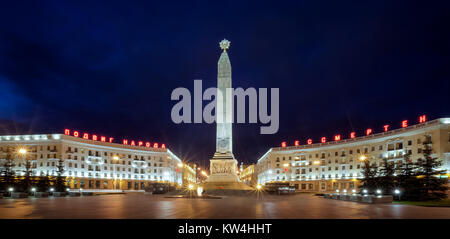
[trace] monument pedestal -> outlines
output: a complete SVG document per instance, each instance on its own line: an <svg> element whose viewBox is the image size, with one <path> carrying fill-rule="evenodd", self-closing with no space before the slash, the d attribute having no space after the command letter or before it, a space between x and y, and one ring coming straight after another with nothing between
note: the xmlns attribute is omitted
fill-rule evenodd
<svg viewBox="0 0 450 239"><path fill-rule="evenodd" d="M201 185L205 191L218 190L254 190L253 188L240 181L237 175L238 166L237 168L238 162L231 153L222 153L216 152L214 156L210 161L210 175L206 182Z"/></svg>

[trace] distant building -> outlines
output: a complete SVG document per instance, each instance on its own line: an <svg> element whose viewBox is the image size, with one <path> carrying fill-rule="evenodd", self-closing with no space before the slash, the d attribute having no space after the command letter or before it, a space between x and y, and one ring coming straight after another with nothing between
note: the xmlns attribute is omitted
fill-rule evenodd
<svg viewBox="0 0 450 239"><path fill-rule="evenodd" d="M403 162L403 154L410 152L413 163L422 157L423 142L426 135L430 135L432 140L433 156L443 161L442 168L447 170L447 174L440 177L448 177L450 166L450 118L441 118L381 133L341 140L322 143L292 146L285 146L272 148L257 161L255 171L258 176L258 183L263 184L270 182L288 182L299 191L317 191L322 192L340 190L356 190L360 182L363 163L360 159L364 157L372 163L381 166L384 158L395 165Z"/></svg>
<svg viewBox="0 0 450 239"><path fill-rule="evenodd" d="M239 178L240 176L240 181L250 186L253 186L257 184L257 175L256 175L254 170L255 168L255 164L243 165L242 163L240 166Z"/></svg>
<svg viewBox="0 0 450 239"><path fill-rule="evenodd" d="M38 135L22 135L0 136L0 166L4 165L6 154L12 154L15 165L13 169L20 175L25 169L25 160L31 160L32 170L32 175L56 175L57 165L60 158L64 161L65 176L69 187L73 189L112 190L144 190L150 183L157 182L165 183L175 186L182 186L182 172L178 165L183 162L168 149L155 147L143 147L113 143L98 141L62 134L40 134ZM26 149L26 155L20 155L16 152L20 149Z"/></svg>
<svg viewBox="0 0 450 239"><path fill-rule="evenodd" d="M197 168L196 164L192 163L191 164L185 163L182 168L183 171L182 172L183 178L182 183L183 187L190 184L195 184L197 180L197 176L196 174Z"/></svg>

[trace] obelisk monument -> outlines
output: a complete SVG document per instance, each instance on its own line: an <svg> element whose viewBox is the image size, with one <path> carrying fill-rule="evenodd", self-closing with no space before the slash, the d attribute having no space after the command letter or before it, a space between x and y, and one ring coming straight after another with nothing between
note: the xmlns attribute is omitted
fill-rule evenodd
<svg viewBox="0 0 450 239"><path fill-rule="evenodd" d="M234 157L232 150L232 122L233 114L231 105L233 96L227 95L227 89L231 89L232 85L231 70L231 66L227 51L230 46L230 41L225 39L220 42L220 47L223 51L219 59L218 64L217 93L223 97L217 97L216 125L217 129L216 134L216 151L213 157L210 161L210 175L207 182L239 182L237 174L237 161Z"/></svg>

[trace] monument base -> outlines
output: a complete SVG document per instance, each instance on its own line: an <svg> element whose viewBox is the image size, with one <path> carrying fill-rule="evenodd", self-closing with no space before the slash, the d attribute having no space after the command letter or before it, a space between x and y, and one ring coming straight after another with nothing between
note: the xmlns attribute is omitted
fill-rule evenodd
<svg viewBox="0 0 450 239"><path fill-rule="evenodd" d="M237 166L237 161L231 153L222 153L216 152L213 157L210 161L210 175L208 179L204 183L200 185L207 192L218 191L224 193L224 191L254 191L254 189L246 184L239 181L237 174L238 167Z"/></svg>

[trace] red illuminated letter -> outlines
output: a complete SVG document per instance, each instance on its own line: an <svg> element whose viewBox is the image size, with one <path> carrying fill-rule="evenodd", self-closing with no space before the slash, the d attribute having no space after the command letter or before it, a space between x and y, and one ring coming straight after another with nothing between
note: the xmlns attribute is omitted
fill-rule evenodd
<svg viewBox="0 0 450 239"><path fill-rule="evenodd" d="M123 142L124 145L128 145L128 140L124 139Z"/></svg>
<svg viewBox="0 0 450 239"><path fill-rule="evenodd" d="M356 137L355 132L351 132L350 135L351 140L352 139Z"/></svg>
<svg viewBox="0 0 450 239"><path fill-rule="evenodd" d="M109 143L112 143L114 138L110 137L109 139Z"/></svg>
<svg viewBox="0 0 450 239"><path fill-rule="evenodd" d="M69 129L65 129L64 131L65 135L70 135L70 130Z"/></svg>
<svg viewBox="0 0 450 239"><path fill-rule="evenodd" d="M106 137L105 136L101 136L101 138L100 136L101 142L106 142Z"/></svg>
<svg viewBox="0 0 450 239"><path fill-rule="evenodd" d="M74 131L74 137L79 137L79 132L78 131Z"/></svg>
<svg viewBox="0 0 450 239"><path fill-rule="evenodd" d="M136 141L132 140L130 145L135 146L135 142Z"/></svg>
<svg viewBox="0 0 450 239"><path fill-rule="evenodd" d="M97 135L92 135L92 140L97 141L98 139Z"/></svg>
<svg viewBox="0 0 450 239"><path fill-rule="evenodd" d="M287 146L286 142L282 142L281 145L281 147L286 147Z"/></svg>
<svg viewBox="0 0 450 239"><path fill-rule="evenodd" d="M384 131L387 132L389 127L389 125L384 125L383 128L384 126Z"/></svg>
<svg viewBox="0 0 450 239"><path fill-rule="evenodd" d="M295 140L294 143L295 146L299 146L299 140Z"/></svg>
<svg viewBox="0 0 450 239"><path fill-rule="evenodd" d="M165 149L166 147L164 143L163 145L162 143L161 148Z"/></svg>
<svg viewBox="0 0 450 239"><path fill-rule="evenodd" d="M372 129L370 129L370 128L366 130L366 135L369 135L373 132Z"/></svg>
<svg viewBox="0 0 450 239"><path fill-rule="evenodd" d="M426 120L426 115L423 115L419 117L419 123L423 123L426 122L427 118Z"/></svg>
<svg viewBox="0 0 450 239"><path fill-rule="evenodd" d="M84 140L85 139L89 139L89 134L85 133L83 135Z"/></svg>
<svg viewBox="0 0 450 239"><path fill-rule="evenodd" d="M312 144L312 139L308 139L307 142L307 144Z"/></svg>
<svg viewBox="0 0 450 239"><path fill-rule="evenodd" d="M335 141L337 141L341 140L341 135L335 135L334 138Z"/></svg>
<svg viewBox="0 0 450 239"><path fill-rule="evenodd" d="M322 143L325 143L326 141L326 137L322 137L321 140Z"/></svg>
<svg viewBox="0 0 450 239"><path fill-rule="evenodd" d="M409 121L405 120L401 122L403 123L401 124L403 128L407 127L408 126L408 122Z"/></svg>
<svg viewBox="0 0 450 239"><path fill-rule="evenodd" d="M156 148L158 148L158 143L154 143L153 147Z"/></svg>
<svg viewBox="0 0 450 239"><path fill-rule="evenodd" d="M151 146L150 142L146 142L145 147L151 147Z"/></svg>
<svg viewBox="0 0 450 239"><path fill-rule="evenodd" d="M138 146L142 146L143 144L142 140L141 142L140 140L138 143Z"/></svg>

